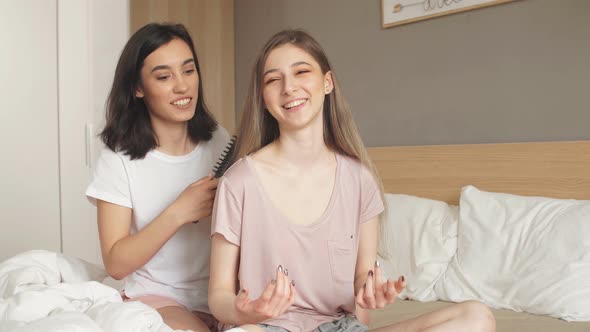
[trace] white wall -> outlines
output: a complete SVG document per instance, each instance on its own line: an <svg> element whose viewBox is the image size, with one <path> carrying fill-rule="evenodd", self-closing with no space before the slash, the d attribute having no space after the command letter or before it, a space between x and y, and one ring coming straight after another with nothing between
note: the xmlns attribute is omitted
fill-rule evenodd
<svg viewBox="0 0 590 332"><path fill-rule="evenodd" d="M101 147L96 138L97 131L102 127L104 116L104 105L110 86L118 57L128 37L129 25L129 1L119 0L1 0L0 5L0 39L3 44L0 54L0 129L2 136L0 142L4 157L0 167L1 182L0 203L0 260L26 250L37 249L59 251L97 263L101 262L96 223L96 211L86 200L84 192L92 173L92 167Z"/></svg>

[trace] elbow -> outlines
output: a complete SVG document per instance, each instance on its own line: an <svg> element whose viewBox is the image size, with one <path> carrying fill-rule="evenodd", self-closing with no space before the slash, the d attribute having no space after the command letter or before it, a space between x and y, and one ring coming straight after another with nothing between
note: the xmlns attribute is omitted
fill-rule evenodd
<svg viewBox="0 0 590 332"><path fill-rule="evenodd" d="M114 273L107 271L110 277L111 277L116 280L121 280L125 278L128 274L118 273Z"/></svg>
<svg viewBox="0 0 590 332"><path fill-rule="evenodd" d="M209 309L212 315L219 321L223 321L229 324L236 325L242 325L237 323L231 316L228 312L227 307L225 309L223 304L224 300L219 298L218 293L217 295L215 291L211 292L211 290L208 297L208 303Z"/></svg>
<svg viewBox="0 0 590 332"><path fill-rule="evenodd" d="M216 305L216 300L215 302L213 295L212 297L210 292L209 294L208 299L208 306L210 310L212 315L217 319L218 319L218 311Z"/></svg>
<svg viewBox="0 0 590 332"><path fill-rule="evenodd" d="M123 272L111 269L107 269L107 272L109 276L116 280L121 280L125 278L128 274L129 273L123 273Z"/></svg>
<svg viewBox="0 0 590 332"><path fill-rule="evenodd" d="M107 274L111 277L116 280L121 280L128 276L130 273L126 271L118 264L117 264L110 262L105 262L105 267Z"/></svg>

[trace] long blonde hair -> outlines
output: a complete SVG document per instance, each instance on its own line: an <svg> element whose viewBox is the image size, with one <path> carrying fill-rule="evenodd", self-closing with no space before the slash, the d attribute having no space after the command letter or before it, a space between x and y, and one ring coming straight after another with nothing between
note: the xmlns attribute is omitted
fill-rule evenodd
<svg viewBox="0 0 590 332"><path fill-rule="evenodd" d="M264 108L263 93L263 77L264 65L271 51L285 44L290 44L297 47L311 55L319 65L324 75L331 72L334 87L326 97L323 104L324 141L327 147L335 152L349 157L359 161L370 170L379 186L382 199L383 197L383 187L376 170L363 143L353 118L350 108L340 92L340 88L334 72L324 51L317 41L307 33L299 29L280 31L271 37L257 56L253 70L247 97L245 102L235 150L234 161L255 152L276 140L280 134L277 120ZM384 252L380 243L379 252Z"/></svg>
<svg viewBox="0 0 590 332"><path fill-rule="evenodd" d="M321 46L306 32L299 30L284 30L274 35L264 46L258 56L253 70L248 93L243 110L242 118L238 136L235 160L252 153L253 153L277 139L280 133L277 121L265 110L262 93L263 73L264 65L271 51L285 44L291 44L307 52L318 62L323 75L331 70L334 88L326 97L323 108L324 128L324 140L326 145L334 151L361 161L365 165L372 165L370 161L355 124L349 107L340 93L340 88L331 66Z"/></svg>

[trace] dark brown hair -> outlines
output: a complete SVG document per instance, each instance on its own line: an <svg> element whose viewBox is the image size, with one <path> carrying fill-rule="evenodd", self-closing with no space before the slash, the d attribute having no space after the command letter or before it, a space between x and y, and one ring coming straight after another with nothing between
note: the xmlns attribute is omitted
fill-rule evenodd
<svg viewBox="0 0 590 332"><path fill-rule="evenodd" d="M175 39L183 40L191 50L198 75L201 79L201 72L193 41L190 35L184 26L180 24L165 24L151 23L144 26L132 35L124 48L117 65L111 90L108 97L106 108L106 124L100 136L105 145L114 152L120 151L134 159L142 159L151 150L158 146L157 138L152 128L149 114L143 99L135 97L135 93L140 83L140 72L146 58L157 49ZM213 132L217 129L217 123L206 107L203 98L203 85L201 80L198 89L195 116L187 122L189 138L196 143L210 140Z"/></svg>

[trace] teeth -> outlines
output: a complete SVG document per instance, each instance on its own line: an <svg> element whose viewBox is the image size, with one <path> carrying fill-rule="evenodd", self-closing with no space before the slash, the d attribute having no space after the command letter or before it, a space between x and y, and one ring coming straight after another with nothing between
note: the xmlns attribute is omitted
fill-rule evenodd
<svg viewBox="0 0 590 332"><path fill-rule="evenodd" d="M308 100L304 99L300 99L289 103L283 106L284 108L289 109L287 108L292 108L300 105L306 102Z"/></svg>
<svg viewBox="0 0 590 332"><path fill-rule="evenodd" d="M184 106L188 104L189 103L191 99L189 98L183 98L185 99L181 99L176 101L171 104L179 106Z"/></svg>

